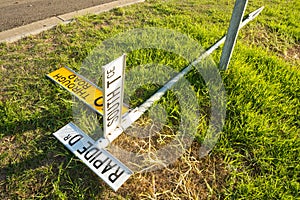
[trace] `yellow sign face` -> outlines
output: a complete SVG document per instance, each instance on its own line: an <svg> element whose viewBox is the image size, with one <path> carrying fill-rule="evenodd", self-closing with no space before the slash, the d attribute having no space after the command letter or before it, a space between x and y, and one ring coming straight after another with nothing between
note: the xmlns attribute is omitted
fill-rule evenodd
<svg viewBox="0 0 300 200"><path fill-rule="evenodd" d="M103 94L102 90L83 77L77 74L72 70L68 68L64 67L61 68L48 74L47 76L54 81L59 84L65 89L72 93L74 95L79 99L85 103L99 114L103 115ZM126 113L128 110L128 108L123 106L122 111L122 113Z"/></svg>

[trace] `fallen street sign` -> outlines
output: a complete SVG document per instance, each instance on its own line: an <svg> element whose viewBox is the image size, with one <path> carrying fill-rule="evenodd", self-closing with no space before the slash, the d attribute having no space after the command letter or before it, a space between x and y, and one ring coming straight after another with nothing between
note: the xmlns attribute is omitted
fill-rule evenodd
<svg viewBox="0 0 300 200"><path fill-rule="evenodd" d="M78 74L69 68L67 67L62 67L48 74L47 77L54 81L70 92L75 96L82 101L99 114L103 115L103 91L94 84L82 76ZM123 106L122 109L122 113L126 113L129 110L128 107Z"/></svg>
<svg viewBox="0 0 300 200"><path fill-rule="evenodd" d="M107 151L94 145L96 142L87 135L79 128L71 122L66 125L53 134L57 139L61 142L73 153L81 160L95 173L104 181L115 191L134 173L117 159Z"/></svg>
<svg viewBox="0 0 300 200"><path fill-rule="evenodd" d="M104 100L103 107L104 105L103 126L104 134L105 138L112 134L116 128L121 126L122 110L123 105L124 87L124 73L126 57L124 53L123 55L110 63L102 67L103 76Z"/></svg>
<svg viewBox="0 0 300 200"><path fill-rule="evenodd" d="M47 75L50 78L72 93L96 111L103 116L104 127L105 131L104 138L102 137L96 142L87 135L80 129L76 125L71 122L53 134L62 143L95 173L109 185L115 192L133 173L132 171L107 151L104 148L117 137L141 116L157 101L179 80L187 74L195 65L199 63L214 51L226 40L226 36L224 36L195 60L170 80L161 88L141 105L130 111L123 104L123 94L125 59L124 55L103 67L103 82L104 92L94 84L76 73L67 67L61 68ZM246 25L247 23L256 18L263 9L262 7L253 12L239 25L239 29ZM121 113L127 112L123 117L121 125ZM122 127L118 128L119 124Z"/></svg>

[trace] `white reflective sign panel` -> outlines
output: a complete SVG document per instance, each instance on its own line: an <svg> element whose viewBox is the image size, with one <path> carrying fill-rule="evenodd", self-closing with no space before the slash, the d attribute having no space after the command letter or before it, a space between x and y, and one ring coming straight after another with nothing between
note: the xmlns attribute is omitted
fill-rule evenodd
<svg viewBox="0 0 300 200"><path fill-rule="evenodd" d="M95 141L88 136L80 129L76 125L71 122L60 129L53 135L61 142L73 153L80 159L95 173L102 179L115 191L132 175L132 171L125 166L125 165L115 158L107 151L94 145Z"/></svg>
<svg viewBox="0 0 300 200"><path fill-rule="evenodd" d="M126 57L125 54L108 64L102 67L103 75L104 100L104 105L103 103L104 110L103 121L103 125L104 133L106 138L119 126L121 126L122 110L123 105L124 77L125 61Z"/></svg>

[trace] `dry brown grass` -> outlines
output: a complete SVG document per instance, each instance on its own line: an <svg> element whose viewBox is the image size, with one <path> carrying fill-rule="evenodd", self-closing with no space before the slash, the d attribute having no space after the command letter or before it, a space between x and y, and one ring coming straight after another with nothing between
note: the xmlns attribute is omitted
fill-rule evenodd
<svg viewBox="0 0 300 200"><path fill-rule="evenodd" d="M117 193L125 198L129 196L133 199L217 199L221 198L220 193L223 189L226 177L230 174L221 158L213 154L203 158L199 159L198 152L200 146L198 142L194 142L191 148L190 148L174 163L164 168L150 172L137 172L121 187Z"/></svg>
<svg viewBox="0 0 300 200"><path fill-rule="evenodd" d="M113 155L117 156L121 161L135 171L134 175L120 188L116 194L108 192L109 198L120 197L135 199L219 199L225 185L226 179L229 173L222 159L218 156L213 154L200 158L199 153L200 146L199 142L193 141L190 147L185 150L181 142L173 142L177 139L175 130L164 126L160 131L159 125L152 122L144 117L137 125L121 135L113 144ZM160 149L170 144L175 145L168 150L172 150L176 151L172 156L172 151L168 154L166 160L163 160L164 156L160 156ZM123 154L118 151L117 147L128 152L133 154ZM177 158L174 154L182 152L182 155ZM148 137L146 137L146 130L148 130ZM174 158L174 162L167 164L172 161Z"/></svg>

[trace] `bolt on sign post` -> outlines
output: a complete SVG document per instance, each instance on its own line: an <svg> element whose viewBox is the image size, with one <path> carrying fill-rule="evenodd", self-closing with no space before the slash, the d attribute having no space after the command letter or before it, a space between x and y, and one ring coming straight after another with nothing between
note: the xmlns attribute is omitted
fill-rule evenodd
<svg viewBox="0 0 300 200"><path fill-rule="evenodd" d="M248 0L236 0L235 4L230 23L227 34L227 37L223 48L222 53L220 60L220 69L225 71L228 67L236 41L238 34L239 29L242 21L247 4Z"/></svg>

